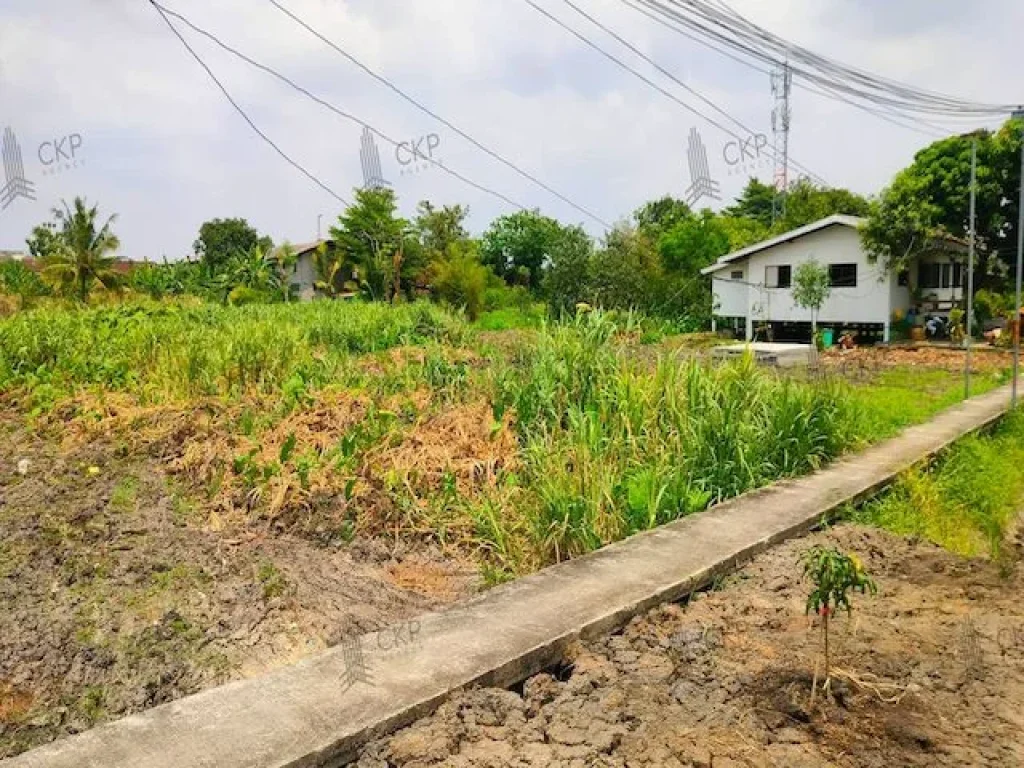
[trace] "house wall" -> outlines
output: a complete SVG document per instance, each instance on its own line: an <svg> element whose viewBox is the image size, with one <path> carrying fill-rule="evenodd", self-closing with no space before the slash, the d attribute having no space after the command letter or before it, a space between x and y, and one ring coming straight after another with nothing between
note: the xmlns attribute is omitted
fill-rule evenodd
<svg viewBox="0 0 1024 768"><path fill-rule="evenodd" d="M318 278L316 272L313 261L313 251L308 251L299 255L289 281L292 286L296 286L298 297L304 300L309 300L315 297L315 283Z"/></svg>
<svg viewBox="0 0 1024 768"><path fill-rule="evenodd" d="M851 227L836 225L757 253L736 265L730 265L715 273L713 284L718 316L740 316L748 318L748 328L759 321L782 322L811 322L811 311L795 305L791 288L765 288L765 267L789 265L794 276L798 265L813 258L824 265L857 263L857 286L834 288L819 313L819 324L858 323L889 324L893 299L909 306L909 291L904 302L901 293L893 293L896 276L888 276L877 264L871 264L861 246L859 233ZM744 282L750 284L741 286L729 279L730 272L744 269Z"/></svg>
<svg viewBox="0 0 1024 768"><path fill-rule="evenodd" d="M713 275L712 288L715 298L715 314L722 317L746 317L748 313L749 301L749 287L746 281L748 272L746 264L741 264L734 267L727 268ZM740 278L733 278L733 273L740 273Z"/></svg>

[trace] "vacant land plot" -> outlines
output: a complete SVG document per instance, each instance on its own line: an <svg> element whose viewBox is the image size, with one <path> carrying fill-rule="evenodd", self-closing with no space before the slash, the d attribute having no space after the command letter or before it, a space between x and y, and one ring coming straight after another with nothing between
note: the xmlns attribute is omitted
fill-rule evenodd
<svg viewBox="0 0 1024 768"><path fill-rule="evenodd" d="M237 308L156 303L83 310L38 310L0 321L0 428L7 446L0 473L0 756L238 677L259 673L337 642L346 635L379 628L508 579L701 509L748 489L807 471L957 401L960 377L948 371L901 367L846 382L842 376L781 377L745 362L715 368L690 358L707 340L660 340L657 355L635 354L644 340L635 320L591 313L565 325L484 335L432 305L383 305L324 303ZM978 392L999 382L995 373L979 375Z"/></svg>
<svg viewBox="0 0 1024 768"><path fill-rule="evenodd" d="M455 696L432 716L364 749L357 768L485 768L559 766L735 768L741 766L886 768L890 766L1007 766L1024 764L1024 611L1019 600L1024 571L1019 565L1009 574L986 560L964 560L931 544L856 525L844 525L771 550L706 594L698 594L685 606L664 606L634 620L624 631L578 648L571 666L527 680L520 690L478 689ZM833 628L833 660L840 670L831 695L811 698L813 675L820 667L820 629L803 613L808 587L800 581L799 553L817 542L857 553L878 582L879 596L856 599L853 620L838 619Z"/></svg>

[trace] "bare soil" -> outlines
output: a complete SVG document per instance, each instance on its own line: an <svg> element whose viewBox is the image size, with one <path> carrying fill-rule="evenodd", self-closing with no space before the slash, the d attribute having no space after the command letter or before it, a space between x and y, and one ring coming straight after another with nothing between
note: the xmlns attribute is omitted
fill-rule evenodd
<svg viewBox="0 0 1024 768"><path fill-rule="evenodd" d="M222 525L186 491L165 452L138 451L122 433L92 434L88 440L44 436L13 415L0 421L5 450L0 462L0 759L100 723L235 679L259 674L337 643L345 636L379 629L469 595L477 589L476 566L433 548L370 537L320 544L316 537L291 535L271 525ZM174 453L181 456L194 435L189 434Z"/></svg>
<svg viewBox="0 0 1024 768"><path fill-rule="evenodd" d="M768 551L711 591L693 596L686 605L666 605L634 620L624 631L578 647L570 667L528 679L520 690L478 689L455 696L430 717L365 748L357 768L596 766L808 767L999 766L1024 765L1024 609L1020 601L1024 567L1006 573L987 561L961 559L929 544L854 525L842 525ZM821 675L819 623L804 614L807 585L801 583L798 554L816 542L858 553L879 584L879 596L856 599L853 619L834 622L832 635L836 672L830 694L810 698L815 670Z"/></svg>

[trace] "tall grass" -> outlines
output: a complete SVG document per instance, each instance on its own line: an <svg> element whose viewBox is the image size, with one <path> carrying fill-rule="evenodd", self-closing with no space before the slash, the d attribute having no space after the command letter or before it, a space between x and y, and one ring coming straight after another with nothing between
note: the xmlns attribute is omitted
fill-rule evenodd
<svg viewBox="0 0 1024 768"><path fill-rule="evenodd" d="M615 328L605 316L594 312L539 335L535 344L508 368L495 371L493 401L497 420L511 407L522 445L522 489L507 512L511 518L524 514L531 539L527 554L544 562L560 560L705 508L709 504L787 476L806 472L830 460L858 440L858 408L840 383L801 384L756 367L751 358L718 368L672 358L661 359L655 372L616 353L611 341ZM489 517L488 534L494 536L494 515ZM520 520L509 519L510 528L520 529Z"/></svg>
<svg viewBox="0 0 1024 768"><path fill-rule="evenodd" d="M235 395L249 391L271 392L285 385L319 387L335 380L346 371L351 355L431 341L459 341L465 332L462 322L427 302L396 306L334 302L226 307L208 304L194 306L151 302L73 311L46 309L23 313L0 321L0 390L23 392L41 406L89 387L128 392L153 401L215 395Z"/></svg>
<svg viewBox="0 0 1024 768"><path fill-rule="evenodd" d="M1020 469L1024 459L1024 415L1015 413L1007 417L991 434L972 435L959 441L931 469L915 469L907 473L885 494L853 513L856 520L882 527L900 534L920 536L959 554L967 556L987 555L997 559L1001 554L1008 530L1024 499L1024 473Z"/></svg>

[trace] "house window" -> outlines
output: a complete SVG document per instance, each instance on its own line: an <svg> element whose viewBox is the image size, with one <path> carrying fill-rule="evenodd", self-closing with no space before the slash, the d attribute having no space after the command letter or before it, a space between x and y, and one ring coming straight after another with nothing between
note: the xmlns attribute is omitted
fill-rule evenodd
<svg viewBox="0 0 1024 768"><path fill-rule="evenodd" d="M934 289L940 287L941 279L941 265L933 263L920 263L918 269L918 287L922 289Z"/></svg>
<svg viewBox="0 0 1024 768"><path fill-rule="evenodd" d="M742 280L744 275L743 270L731 271L730 278L733 280Z"/></svg>
<svg viewBox="0 0 1024 768"><path fill-rule="evenodd" d="M958 263L945 262L947 263L919 263L918 281L919 287L923 289L945 289L962 287L964 276L963 266Z"/></svg>
<svg viewBox="0 0 1024 768"><path fill-rule="evenodd" d="M857 287L857 264L851 263L849 264L833 264L829 265L829 282L831 287Z"/></svg>
<svg viewBox="0 0 1024 768"><path fill-rule="evenodd" d="M909 270L902 270L898 273L897 280L897 285L901 287L909 287Z"/></svg>
<svg viewBox="0 0 1024 768"><path fill-rule="evenodd" d="M769 288L789 288L791 285L791 265L779 265L777 266L767 266L765 269L765 285Z"/></svg>

